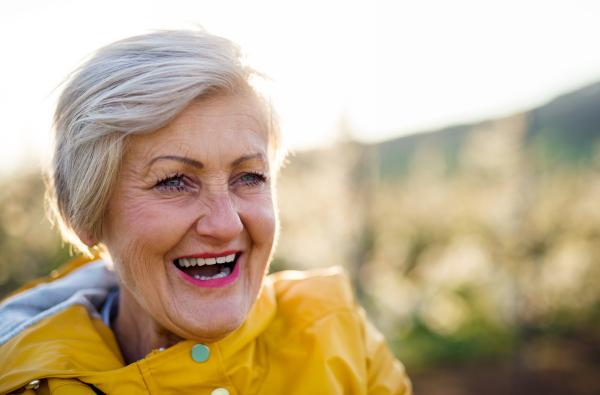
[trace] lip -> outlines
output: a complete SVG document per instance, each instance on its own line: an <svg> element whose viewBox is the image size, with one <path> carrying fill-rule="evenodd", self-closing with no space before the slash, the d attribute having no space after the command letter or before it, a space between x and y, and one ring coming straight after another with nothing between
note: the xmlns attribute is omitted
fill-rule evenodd
<svg viewBox="0 0 600 395"><path fill-rule="evenodd" d="M230 275L220 278L208 280L201 280L190 276L174 267L173 268L184 280L196 286L204 288L219 288L228 286L236 282L239 277L241 264L239 263L242 253L232 251L230 252L226 252L219 254L204 254L184 256L186 258L213 258L223 256L223 254L229 255L233 253L240 254L236 257L236 261L234 269Z"/></svg>

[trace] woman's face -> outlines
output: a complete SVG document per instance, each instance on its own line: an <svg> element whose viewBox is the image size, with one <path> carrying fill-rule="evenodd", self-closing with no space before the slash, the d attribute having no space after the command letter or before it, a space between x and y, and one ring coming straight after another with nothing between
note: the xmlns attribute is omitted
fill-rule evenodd
<svg viewBox="0 0 600 395"><path fill-rule="evenodd" d="M201 341L215 341L229 334L240 326L257 298L273 248L276 229L276 218L267 150L268 145L265 118L254 99L240 96L227 96L195 102L189 106L168 125L151 134L133 136L123 158L122 167L110 200L103 227L103 241L111 255L123 289L123 296L133 299L141 312L132 314L147 314L153 322L181 337Z"/></svg>

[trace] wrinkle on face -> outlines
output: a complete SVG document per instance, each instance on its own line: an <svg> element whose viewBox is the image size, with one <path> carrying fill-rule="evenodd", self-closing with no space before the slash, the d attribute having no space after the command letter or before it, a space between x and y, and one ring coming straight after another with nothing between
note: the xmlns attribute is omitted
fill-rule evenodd
<svg viewBox="0 0 600 395"><path fill-rule="evenodd" d="M131 136L104 223L104 240L114 262L125 296L119 303L130 303L129 309L140 324L140 328L134 330L146 333L164 333L177 337L205 341L216 341L239 327L256 301L273 247L276 229L275 209L269 165L266 122L254 102L244 97L222 97L205 101L194 102L168 125L152 134ZM228 250L240 251L240 277L236 283L224 288L201 288L184 281L173 266L173 259L182 256ZM182 173L185 189L166 189L159 181ZM265 173L267 181L254 184L241 182L242 175ZM145 322L154 329L143 330Z"/></svg>

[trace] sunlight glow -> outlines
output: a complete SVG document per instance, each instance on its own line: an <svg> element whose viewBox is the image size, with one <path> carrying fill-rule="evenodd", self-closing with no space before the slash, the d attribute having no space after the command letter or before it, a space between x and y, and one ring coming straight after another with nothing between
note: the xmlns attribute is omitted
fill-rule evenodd
<svg viewBox="0 0 600 395"><path fill-rule="evenodd" d="M339 126L342 116L357 140L372 142L458 123L475 121L522 111L541 104L555 96L600 80L600 52L594 50L600 31L596 18L600 13L600 1L477 1L473 0L375 1L307 1L300 3L278 2L273 0L206 2L175 0L170 2L133 0L125 1L108 0L102 3L78 2L73 0L20 2L0 1L0 45L3 55L0 69L0 163L5 171L25 163L37 168L47 148L53 101L52 90L73 67L95 49L121 38L162 28L193 28L199 22L208 30L236 41L248 52L253 66L269 75L278 83L272 92L282 119L288 143L295 150L327 145L339 138Z"/></svg>

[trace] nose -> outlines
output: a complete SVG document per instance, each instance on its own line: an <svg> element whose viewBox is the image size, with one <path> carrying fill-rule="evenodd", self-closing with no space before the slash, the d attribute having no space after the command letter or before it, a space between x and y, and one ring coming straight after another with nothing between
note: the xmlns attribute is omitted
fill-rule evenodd
<svg viewBox="0 0 600 395"><path fill-rule="evenodd" d="M237 235L241 233L243 229L243 225L237 211L232 203L230 196L226 194L220 194L217 196L212 197L208 203L207 212L198 219L196 223L196 232L213 243L226 243L235 239Z"/></svg>

